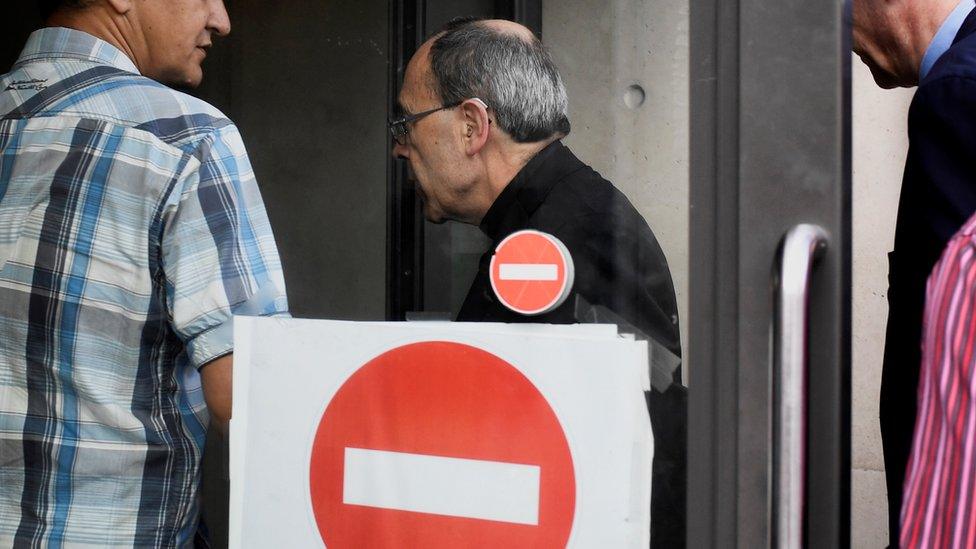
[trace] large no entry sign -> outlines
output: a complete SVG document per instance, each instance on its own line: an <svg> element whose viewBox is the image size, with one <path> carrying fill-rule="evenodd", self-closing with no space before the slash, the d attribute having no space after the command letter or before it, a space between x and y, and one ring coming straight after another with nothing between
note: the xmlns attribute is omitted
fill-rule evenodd
<svg viewBox="0 0 976 549"><path fill-rule="evenodd" d="M493 290L503 305L516 312L526 315L537 315L552 311L564 302L572 289L574 270L572 258L566 246L555 236L534 230L522 230L509 235L497 247L490 264L490 279Z"/></svg>
<svg viewBox="0 0 976 549"><path fill-rule="evenodd" d="M315 436L310 463L310 493L315 520L326 545L331 548L390 547L565 547L573 526L576 492L573 461L562 426L545 398L521 372L497 356L471 346L448 342L425 342L398 347L368 362L346 381L326 408Z"/></svg>

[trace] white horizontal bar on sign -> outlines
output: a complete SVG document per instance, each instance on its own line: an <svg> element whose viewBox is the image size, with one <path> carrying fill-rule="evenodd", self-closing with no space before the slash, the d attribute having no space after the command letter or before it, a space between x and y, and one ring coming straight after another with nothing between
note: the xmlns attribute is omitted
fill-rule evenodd
<svg viewBox="0 0 976 549"><path fill-rule="evenodd" d="M538 525L540 470L538 466L353 448L345 448L343 504L530 525Z"/></svg>
<svg viewBox="0 0 976 549"><path fill-rule="evenodd" d="M558 280L558 268L556 264L500 264L500 280L552 281Z"/></svg>

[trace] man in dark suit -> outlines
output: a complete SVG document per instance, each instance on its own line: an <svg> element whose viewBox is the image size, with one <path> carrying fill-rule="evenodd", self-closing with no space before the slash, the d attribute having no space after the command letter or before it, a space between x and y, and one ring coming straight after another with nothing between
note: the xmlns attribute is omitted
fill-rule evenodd
<svg viewBox="0 0 976 549"><path fill-rule="evenodd" d="M616 323L650 341L656 389L647 396L655 439L655 456L652 489L652 544L657 547L684 547L685 518L685 393L679 383L680 346L676 300L667 261L650 228L626 197L573 154L560 140L570 132L565 87L547 51L527 28L507 21L457 20L424 44L409 63L398 102L405 115L390 125L396 142L393 153L409 162L424 203L425 217L434 222L453 220L476 225L494 242L486 254L457 319L463 321L568 323L588 321ZM537 316L523 316L504 307L493 293L487 276L494 248L508 235L523 228L552 233L564 243L575 262L575 281L569 298L553 311Z"/></svg>
<svg viewBox="0 0 976 549"><path fill-rule="evenodd" d="M909 147L898 212L894 250L889 256L889 312L881 392L880 415L888 493L891 546L897 546L903 483L916 415L916 399L921 351L922 322L926 280L949 239L976 210L976 13L974 0L858 0L853 3L854 50L870 68L877 83L884 88L918 86L909 111Z"/></svg>

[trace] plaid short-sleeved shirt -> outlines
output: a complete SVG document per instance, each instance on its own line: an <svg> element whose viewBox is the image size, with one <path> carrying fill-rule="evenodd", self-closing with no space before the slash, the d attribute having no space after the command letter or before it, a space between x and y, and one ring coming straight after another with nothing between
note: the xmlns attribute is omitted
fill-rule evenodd
<svg viewBox="0 0 976 549"><path fill-rule="evenodd" d="M0 77L0 546L74 545L179 546L189 544L197 524L199 465L208 419L197 368L232 350L231 316L287 314L282 272L270 225L237 127L211 106L143 77L123 52L79 30L46 28L33 33L12 72Z"/></svg>

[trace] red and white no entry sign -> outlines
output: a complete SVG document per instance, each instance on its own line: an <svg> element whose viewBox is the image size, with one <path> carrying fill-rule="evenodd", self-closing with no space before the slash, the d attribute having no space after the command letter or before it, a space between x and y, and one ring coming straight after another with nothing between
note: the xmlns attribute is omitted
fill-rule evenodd
<svg viewBox="0 0 976 549"><path fill-rule="evenodd" d="M573 260L566 246L555 236L535 230L522 230L509 235L497 247L490 264L490 282L495 293L501 303L511 310L524 315L537 315L552 311L564 302L572 289L574 274Z"/></svg>
<svg viewBox="0 0 976 549"><path fill-rule="evenodd" d="M333 549L371 547L565 547L573 525L576 495L573 461L561 424L543 395L521 372L495 355L468 345L442 341L411 344L388 351L359 368L342 386L326 408L316 433L310 461L310 494L315 520L326 546Z"/></svg>

